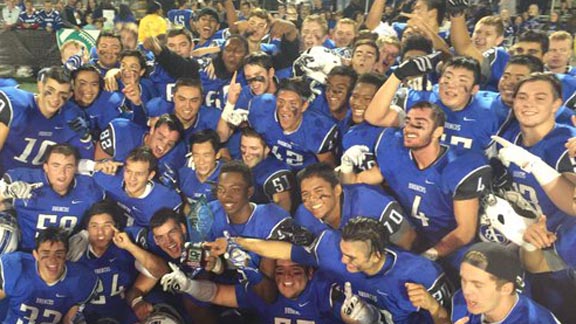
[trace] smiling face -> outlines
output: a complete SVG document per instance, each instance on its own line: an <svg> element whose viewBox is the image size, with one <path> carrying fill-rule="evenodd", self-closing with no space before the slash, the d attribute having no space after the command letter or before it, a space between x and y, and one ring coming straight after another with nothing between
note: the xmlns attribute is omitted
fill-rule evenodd
<svg viewBox="0 0 576 324"><path fill-rule="evenodd" d="M77 103L84 107L90 106L95 100L98 96L100 91L100 77L96 71L80 71L76 76L74 83L74 98Z"/></svg>
<svg viewBox="0 0 576 324"><path fill-rule="evenodd" d="M280 90L277 96L277 114L278 120L282 128L286 132L292 132L298 128L302 120L304 112L309 104L303 100L298 93L288 90Z"/></svg>
<svg viewBox="0 0 576 324"><path fill-rule="evenodd" d="M349 241L341 240L339 244L340 250L342 254L341 262L346 266L346 270L351 273L356 273L361 272L369 274L374 272L380 265L382 261L380 254L373 251L368 241Z"/></svg>
<svg viewBox="0 0 576 324"><path fill-rule="evenodd" d="M50 117L57 113L62 107L66 102L70 96L71 92L71 85L68 83L58 83L56 80L48 78L45 83L41 83L39 87L38 101L38 105L40 110L45 116Z"/></svg>
<svg viewBox="0 0 576 324"><path fill-rule="evenodd" d="M222 205L225 212L232 218L236 218L236 216L241 216L244 211L249 210L249 198L253 195L254 188L248 185L240 173L236 172L226 172L220 174L219 177L216 193L217 193L217 198ZM242 216L246 216L246 220L249 215L242 215Z"/></svg>
<svg viewBox="0 0 576 324"><path fill-rule="evenodd" d="M269 149L268 148L261 138L254 136L250 136L242 135L241 140L240 149L243 162L249 167L252 168L258 164L265 159L268 154Z"/></svg>
<svg viewBox="0 0 576 324"><path fill-rule="evenodd" d="M260 95L266 93L269 89L271 85L274 81L273 80L274 72L271 68L269 72L263 67L259 65L255 64L245 64L244 67L244 71L245 77L250 88L255 95Z"/></svg>
<svg viewBox="0 0 576 324"><path fill-rule="evenodd" d="M528 81L523 83L518 90L514 99L513 108L515 116L523 128L538 128L542 127L547 128L553 127L555 120L555 113L563 102L560 98L554 98L552 87L548 82L540 80Z"/></svg>
<svg viewBox="0 0 576 324"><path fill-rule="evenodd" d="M354 123L357 124L364 122L364 114L368 106L378 89L375 85L367 83L362 83L358 82L352 92L349 102L352 113L352 118Z"/></svg>
<svg viewBox="0 0 576 324"><path fill-rule="evenodd" d="M439 93L441 101L445 106L454 111L458 111L464 109L470 101L472 96L479 90L479 86L474 84L474 72L464 68L449 66L444 71L439 81Z"/></svg>
<svg viewBox="0 0 576 324"><path fill-rule="evenodd" d="M501 95L502 100L507 106L512 107L513 102L514 98L514 93L516 86L519 82L519 81L527 76L531 73L529 68L526 65L512 64L507 65L503 74L499 81L498 86L498 90Z"/></svg>
<svg viewBox="0 0 576 324"><path fill-rule="evenodd" d="M204 178L208 177L212 173L216 167L218 155L210 141L200 143L196 143L192 144L191 151L195 166L196 173L199 177Z"/></svg>
<svg viewBox="0 0 576 324"><path fill-rule="evenodd" d="M248 53L246 48L240 40L236 39L230 39L225 46L222 53L222 59L227 71L231 73L237 70L242 67L244 55L245 57Z"/></svg>
<svg viewBox="0 0 576 324"><path fill-rule="evenodd" d="M189 125L194 122L201 105L202 101L202 95L201 91L198 87L186 86L179 86L175 91L173 99L174 105L174 113L181 122L185 125Z"/></svg>
<svg viewBox="0 0 576 324"><path fill-rule="evenodd" d="M172 219L168 219L165 223L160 226L152 228L152 232L155 243L166 253L173 259L178 259L181 257L185 242L185 226L176 222L176 221Z"/></svg>
<svg viewBox="0 0 576 324"><path fill-rule="evenodd" d="M489 49L498 46L503 40L503 35L498 35L496 27L491 25L485 24L477 24L472 35L472 41L474 45L479 51L483 53Z"/></svg>
<svg viewBox="0 0 576 324"><path fill-rule="evenodd" d="M404 146L412 150L417 150L426 148L432 144L434 139L439 140L440 136L442 135L443 129L442 127L436 127L432 118L432 109L415 109L413 108L407 113L405 121L405 126L403 130L404 140Z"/></svg>
<svg viewBox="0 0 576 324"><path fill-rule="evenodd" d="M206 14L198 18L197 25L197 30L200 36L200 39L203 41L210 39L219 28L219 24L217 20L211 15Z"/></svg>
<svg viewBox="0 0 576 324"><path fill-rule="evenodd" d="M330 75L327 79L325 95L330 111L334 113L340 112L347 109L347 100L349 92L349 86L352 82L352 80L349 76L341 75Z"/></svg>
<svg viewBox="0 0 576 324"><path fill-rule="evenodd" d="M313 21L307 21L302 24L301 32L302 48L302 52L312 47L317 46L322 46L327 37L325 29L317 22Z"/></svg>
<svg viewBox="0 0 576 324"><path fill-rule="evenodd" d="M42 279L47 283L52 283L58 280L64 272L66 259L66 249L63 242L57 242L45 241L39 245L37 249L33 250L33 255L37 262L38 271Z"/></svg>
<svg viewBox="0 0 576 324"><path fill-rule="evenodd" d="M118 66L119 55L122 49L122 45L119 39L114 37L102 37L97 44L98 62L104 67L110 68Z"/></svg>
<svg viewBox="0 0 576 324"><path fill-rule="evenodd" d="M175 130L171 130L167 124L163 124L159 126L152 129L149 135L146 139L146 145L151 149L154 156L158 159L162 158L165 155L177 144L180 138L179 132Z"/></svg>
<svg viewBox="0 0 576 324"><path fill-rule="evenodd" d="M137 84L140 82L140 78L144 75L145 71L144 67L141 66L138 58L134 56L126 56L121 59L120 65L121 75L121 79L124 84Z"/></svg>
<svg viewBox="0 0 576 324"><path fill-rule="evenodd" d="M350 47L354 38L356 35L356 31L354 25L349 23L344 23L338 22L335 27L333 34L334 35L333 40L334 38L335 46L338 48L346 47Z"/></svg>
<svg viewBox="0 0 576 324"><path fill-rule="evenodd" d="M136 161L126 160L124 168L124 189L127 194L131 197L140 197L144 192L146 188L147 183L155 176L155 172L149 170L149 163L144 161Z"/></svg>
<svg viewBox="0 0 576 324"><path fill-rule="evenodd" d="M277 260L274 275L275 281L279 292L285 297L291 299L297 298L305 289L312 274L311 270L307 271L306 268L291 261L287 260Z"/></svg>
<svg viewBox="0 0 576 324"><path fill-rule="evenodd" d="M340 200L342 193L342 189L341 185L332 186L330 183L321 177L314 176L302 180L300 184L302 201L305 208L316 218L330 223L338 220L341 216L340 205Z"/></svg>

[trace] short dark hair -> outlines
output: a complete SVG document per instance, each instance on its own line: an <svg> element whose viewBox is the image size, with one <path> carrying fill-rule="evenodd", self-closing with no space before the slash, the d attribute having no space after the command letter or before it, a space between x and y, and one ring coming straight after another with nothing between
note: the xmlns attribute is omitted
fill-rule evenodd
<svg viewBox="0 0 576 324"><path fill-rule="evenodd" d="M150 14L155 13L162 9L162 6L159 2L155 1L150 1L147 7L146 14Z"/></svg>
<svg viewBox="0 0 576 324"><path fill-rule="evenodd" d="M444 127L446 118L444 111L437 105L433 103L426 101L419 101L410 108L410 110L415 109L428 109L432 110L432 116L431 116L434 123L434 128L440 127Z"/></svg>
<svg viewBox="0 0 576 324"><path fill-rule="evenodd" d="M520 55L512 55L506 65L507 68L510 65L521 65L527 67L530 71L530 73L537 72L544 72L544 65L542 61L536 57L531 55L524 54Z"/></svg>
<svg viewBox="0 0 576 324"><path fill-rule="evenodd" d="M62 144L57 144L50 146L46 149L44 163L46 163L49 159L52 154L61 154L67 157L69 156L73 156L77 165L81 157L79 152L77 148L69 144L65 143Z"/></svg>
<svg viewBox="0 0 576 324"><path fill-rule="evenodd" d="M350 78L350 82L348 85L348 91L352 91L351 90L354 86L358 77L358 75L354 69L352 67L343 65L339 65L331 69L327 76L327 78L334 76L342 76Z"/></svg>
<svg viewBox="0 0 576 324"><path fill-rule="evenodd" d="M544 53L548 52L549 46L549 39L546 33L540 31L528 30L521 34L518 38L517 44L518 43L522 42L535 43L540 43L541 49L543 53Z"/></svg>
<svg viewBox="0 0 576 324"><path fill-rule="evenodd" d="M370 73L365 73L360 75L357 80L356 84L362 83L369 84L373 85L378 89L383 85L386 79L384 77L377 73L373 72L368 72Z"/></svg>
<svg viewBox="0 0 576 324"><path fill-rule="evenodd" d="M109 38L113 38L117 39L120 45L121 49L123 48L120 35L118 33L110 31L102 31L98 36L96 40L96 47L98 46L101 40L101 39L106 37Z"/></svg>
<svg viewBox="0 0 576 324"><path fill-rule="evenodd" d="M141 146L134 149L130 152L126 158L126 162L130 161L131 162L148 162L149 166L148 168L149 172L156 171L158 162L157 163L157 158L153 155L152 151L149 147L145 146Z"/></svg>
<svg viewBox="0 0 576 324"><path fill-rule="evenodd" d="M180 214L172 209L168 208L161 208L153 214L150 220L149 225L150 231L153 231L154 229L163 225L170 219L174 220L178 224L185 224L184 217Z"/></svg>
<svg viewBox="0 0 576 324"><path fill-rule="evenodd" d="M52 244L56 243L61 242L63 243L66 251L70 250L69 249L69 245L68 240L69 232L62 228L53 226L49 226L48 228L42 229L38 231L38 235L35 240L35 250L38 251L38 249L42 243L49 242Z"/></svg>
<svg viewBox="0 0 576 324"><path fill-rule="evenodd" d="M212 146L215 152L218 153L220 146L220 138L216 131L212 129L205 129L200 131L193 134L190 139L190 149L195 144L199 144L209 142Z"/></svg>
<svg viewBox="0 0 576 324"><path fill-rule="evenodd" d="M101 76L100 72L96 66L90 63L86 63L79 67L75 70L72 73L72 78L74 83L81 72L90 72L94 73L98 76L99 82L99 88L103 90L104 82L102 75Z"/></svg>
<svg viewBox="0 0 576 324"><path fill-rule="evenodd" d="M293 77L291 78L281 79L277 87L275 95L278 96L280 91L289 91L297 93L301 98L304 101L308 100L311 96L311 92L310 88L306 82L300 77Z"/></svg>
<svg viewBox="0 0 576 324"><path fill-rule="evenodd" d="M245 53L248 54L249 52L249 45L248 41L243 35L237 34L232 34L226 39L222 46L222 51L219 53L221 54L225 48L232 40L236 40L240 42L244 48L245 49Z"/></svg>
<svg viewBox="0 0 576 324"><path fill-rule="evenodd" d="M143 68L145 71L147 67L146 60L143 54L138 50L132 50L128 49L122 51L119 56L119 58L120 62L123 58L128 57L133 57L137 59L140 65L140 69L142 70Z"/></svg>
<svg viewBox="0 0 576 324"><path fill-rule="evenodd" d="M176 115L172 114L165 113L165 114L160 115L153 127L155 129L156 129L163 125L167 125L170 131L177 131L179 134L179 138L182 139L183 137L184 132L184 128L182 124L178 118L177 119Z"/></svg>
<svg viewBox="0 0 576 324"><path fill-rule="evenodd" d="M389 243L389 233L385 226L379 220L367 217L359 216L351 219L343 228L341 233L343 241L355 241L370 242L371 251L379 252L383 257L386 253L386 249Z"/></svg>
<svg viewBox="0 0 576 324"><path fill-rule="evenodd" d="M185 28L179 27L175 27L169 29L166 34L166 38L172 38L180 35L184 35L191 44L193 40L193 37L190 31Z"/></svg>
<svg viewBox="0 0 576 324"><path fill-rule="evenodd" d="M51 79L55 81L60 84L71 84L71 76L69 71L63 67L59 66L51 66L53 67L46 68L41 70L42 75L38 78L44 85L48 81L46 80Z"/></svg>
<svg viewBox="0 0 576 324"><path fill-rule="evenodd" d="M265 141L263 136L251 127L244 127L246 128L242 128L240 132L241 133L241 137L249 137L258 138L263 146L266 147L267 145L267 143Z"/></svg>
<svg viewBox="0 0 576 324"><path fill-rule="evenodd" d="M253 176L251 170L247 165L240 161L233 160L227 162L222 165L220 172L220 176L226 173L236 173L240 174L245 182L247 183L248 187L253 187Z"/></svg>
<svg viewBox="0 0 576 324"><path fill-rule="evenodd" d="M473 84L476 85L480 84L481 78L481 70L479 62L473 58L464 56L458 56L450 59L446 62L442 68L442 75L448 67L458 68L462 68L473 72L474 82Z"/></svg>
<svg viewBox="0 0 576 324"><path fill-rule="evenodd" d="M422 51L428 54L431 54L433 49L432 42L428 39L422 35L418 33L414 33L409 35L403 40L401 57L403 60L405 55L407 51L415 50Z"/></svg>
<svg viewBox="0 0 576 324"><path fill-rule="evenodd" d="M201 83L200 79L192 78L179 78L175 83L173 92L176 93L177 90L181 87L191 87L199 89L201 94L203 93L202 83Z"/></svg>
<svg viewBox="0 0 576 324"><path fill-rule="evenodd" d="M121 230L120 226L121 222L121 212L116 204L111 202L112 201L105 200L94 203L88 210L87 209L84 213L82 221L82 229L88 229L88 225L91 219L94 215L105 214L110 215L113 221L115 227Z"/></svg>
<svg viewBox="0 0 576 324"><path fill-rule="evenodd" d="M518 82L517 86L516 86L514 94L515 99L522 85L529 82L542 81L546 82L550 85L553 95L554 100L562 98L562 85L560 81L556 75L552 73L548 72L543 73L541 72L535 72Z"/></svg>
<svg viewBox="0 0 576 324"><path fill-rule="evenodd" d="M322 179L329 183L333 187L341 183L336 173L333 168L329 165L325 163L315 163L306 167L297 173L297 178L299 186L304 180L311 178L317 177Z"/></svg>
<svg viewBox="0 0 576 324"><path fill-rule="evenodd" d="M256 51L258 52L253 52L247 55L244 59L244 66L249 65L255 65L260 66L266 70L267 71L271 68L273 67L273 62L271 56L266 53L262 51Z"/></svg>
<svg viewBox="0 0 576 324"><path fill-rule="evenodd" d="M441 26L445 16L446 10L446 1L442 0L424 0L426 3L429 10L437 9L437 23L440 27Z"/></svg>

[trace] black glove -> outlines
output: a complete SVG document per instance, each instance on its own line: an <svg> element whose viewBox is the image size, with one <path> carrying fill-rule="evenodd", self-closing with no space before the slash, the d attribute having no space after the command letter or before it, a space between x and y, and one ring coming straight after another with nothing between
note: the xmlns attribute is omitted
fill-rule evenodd
<svg viewBox="0 0 576 324"><path fill-rule="evenodd" d="M89 119L82 116L79 116L69 121L68 122L69 127L75 132L81 136L81 140L85 142L91 140L90 127L90 121Z"/></svg>
<svg viewBox="0 0 576 324"><path fill-rule="evenodd" d="M437 52L430 55L416 57L404 62L394 71L394 75L400 80L404 80L409 77L418 76L432 72L439 61L441 56L441 52Z"/></svg>
<svg viewBox="0 0 576 324"><path fill-rule="evenodd" d="M448 0L447 3L447 10L451 17L452 16L459 16L465 13L465 11L469 8L470 4L470 0Z"/></svg>

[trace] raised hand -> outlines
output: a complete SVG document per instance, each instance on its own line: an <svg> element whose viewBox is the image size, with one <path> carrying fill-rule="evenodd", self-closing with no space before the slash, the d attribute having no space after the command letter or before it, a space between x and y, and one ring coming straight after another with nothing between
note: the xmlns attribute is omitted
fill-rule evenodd
<svg viewBox="0 0 576 324"><path fill-rule="evenodd" d="M366 154L369 150L368 146L362 145L355 145L346 150L341 159L340 171L343 173L349 173L353 172L353 167L358 167L362 165L366 158Z"/></svg>
<svg viewBox="0 0 576 324"><path fill-rule="evenodd" d="M2 197L5 199L28 199L32 198L33 191L43 186L42 182L33 183L29 183L21 181L16 181L9 184L4 183L1 189L2 191Z"/></svg>
<svg viewBox="0 0 576 324"><path fill-rule="evenodd" d="M373 306L367 303L362 299L356 295L352 293L352 288L350 282L346 282L344 286L344 291L345 299L342 305L341 310L341 316L343 321L347 323L370 324L379 322L380 315L377 309Z"/></svg>
<svg viewBox="0 0 576 324"><path fill-rule="evenodd" d="M394 71L394 75L400 80L404 80L410 77L418 76L429 73L433 71L440 60L442 54L441 52L437 52L428 55L416 57L404 62Z"/></svg>

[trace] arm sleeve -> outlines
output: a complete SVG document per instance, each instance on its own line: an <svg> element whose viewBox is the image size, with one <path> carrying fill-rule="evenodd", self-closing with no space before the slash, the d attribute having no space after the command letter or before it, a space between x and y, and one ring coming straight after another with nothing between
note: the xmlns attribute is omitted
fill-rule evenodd
<svg viewBox="0 0 576 324"><path fill-rule="evenodd" d="M484 165L474 170L466 175L456 187L453 196L455 200L464 200L479 197L483 193L484 189L491 187L491 174L492 174L490 166Z"/></svg>
<svg viewBox="0 0 576 324"><path fill-rule="evenodd" d="M156 58L157 62L163 67L170 76L176 79L184 77L198 79L200 78L199 70L199 66L198 62L194 59L190 58L184 58L174 53L163 47L161 52Z"/></svg>
<svg viewBox="0 0 576 324"><path fill-rule="evenodd" d="M99 142L98 144L102 150L110 156L113 157L115 156L115 145L116 143L115 132L114 128L112 124L109 124L106 128L105 130L100 133Z"/></svg>
<svg viewBox="0 0 576 324"><path fill-rule="evenodd" d="M12 104L10 100L6 94L2 91L0 91L0 123L2 123L9 127L11 126L11 124L13 116L13 111Z"/></svg>
<svg viewBox="0 0 576 324"><path fill-rule="evenodd" d="M280 170L269 177L266 181L264 185L264 191L267 197L271 198L274 194L286 191L291 191L294 187L294 177L292 173L288 170Z"/></svg>

